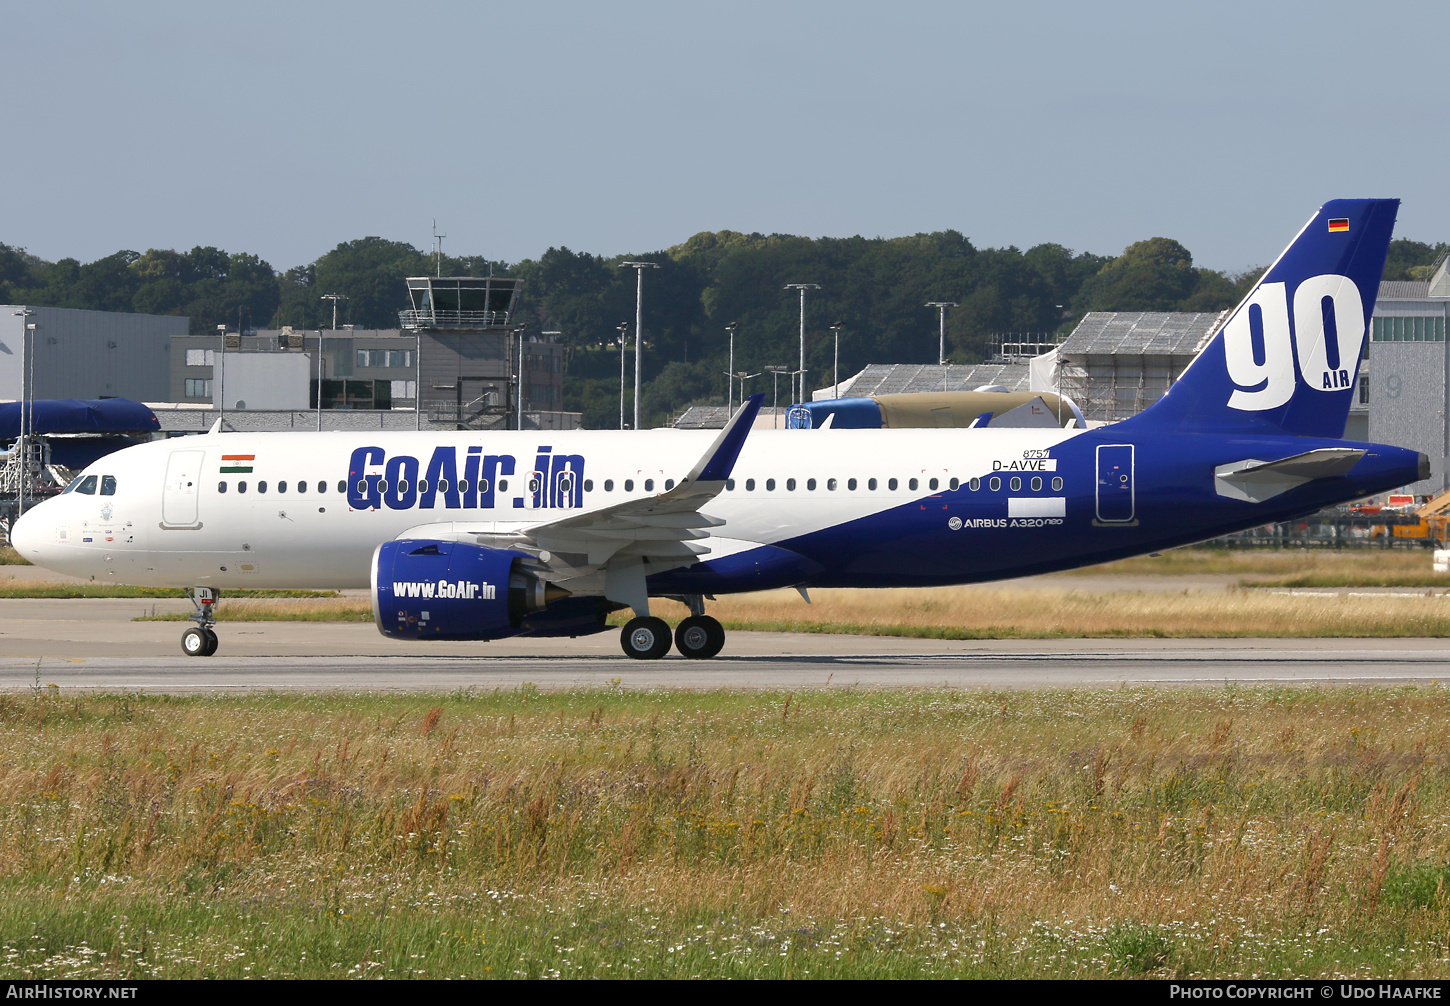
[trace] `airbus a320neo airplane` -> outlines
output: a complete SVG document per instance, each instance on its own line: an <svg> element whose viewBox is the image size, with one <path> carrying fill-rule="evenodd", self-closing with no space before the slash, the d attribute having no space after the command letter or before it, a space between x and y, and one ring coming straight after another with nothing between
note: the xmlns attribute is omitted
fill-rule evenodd
<svg viewBox="0 0 1450 1006"><path fill-rule="evenodd" d="M660 658L673 642L667 623L650 614L650 597L678 597L693 609L672 636L682 656L707 659L722 650L725 631L703 608L715 594L785 587L890 587L958 584L1061 570L1179 545L1303 514L1427 478L1429 458L1402 448L1341 440L1398 206L1398 200L1339 200L1322 206L1163 398L1132 420L1095 428L750 431L761 397L749 399L723 431L554 432L228 433L147 443L106 456L16 522L11 540L25 558L53 570L124 583L195 587L200 609L182 639L185 653L206 656L217 649L210 602L216 588L371 587L377 627L389 637L421 640L580 635L603 630L610 611L633 609L621 643L631 658Z"/></svg>

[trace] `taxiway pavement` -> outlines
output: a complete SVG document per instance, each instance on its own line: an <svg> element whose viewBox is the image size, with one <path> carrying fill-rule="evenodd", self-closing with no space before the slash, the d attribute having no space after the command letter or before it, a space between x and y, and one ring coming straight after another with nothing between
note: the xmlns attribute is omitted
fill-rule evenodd
<svg viewBox="0 0 1450 1006"><path fill-rule="evenodd" d="M576 639L514 639L477 643L404 643L382 637L370 623L256 622L219 624L220 650L213 658L189 658L179 652L182 622L133 622L140 613L190 610L188 601L0 599L0 689L47 687L178 693L285 690L378 691L515 688L527 681L547 690L616 686L634 689L802 689L836 687L1050 688L1168 685L1284 685L1442 683L1450 681L1450 641L1442 639L1009 640L957 641L817 634L731 633L724 654L710 661L690 661L674 656L649 663L623 657L615 630Z"/></svg>

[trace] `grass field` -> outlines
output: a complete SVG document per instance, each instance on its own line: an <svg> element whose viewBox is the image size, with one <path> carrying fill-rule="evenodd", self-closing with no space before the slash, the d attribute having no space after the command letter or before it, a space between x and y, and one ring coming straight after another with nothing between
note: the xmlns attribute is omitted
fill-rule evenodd
<svg viewBox="0 0 1450 1006"><path fill-rule="evenodd" d="M962 587L894 590L821 590L813 592L810 606L790 590L723 596L707 607L729 630L867 634L949 639L1163 637L1168 638L1285 637L1429 637L1450 635L1450 598L1436 593L1423 596L1296 596L1252 590L1117 591L1099 592L1061 588ZM220 621L373 621L369 598L325 598L312 600L231 600L217 606ZM688 611L677 602L655 599L651 610L676 624ZM153 612L137 620L185 620L186 614ZM630 617L627 612L614 615L612 621L621 625Z"/></svg>
<svg viewBox="0 0 1450 1006"><path fill-rule="evenodd" d="M1432 573L1429 549L1228 549L1212 547L1188 547L1173 549L1156 556L1142 556L1070 571L1065 576L1237 576L1244 586L1450 586L1450 575Z"/></svg>
<svg viewBox="0 0 1450 1006"><path fill-rule="evenodd" d="M576 692L382 696L180 698L72 695L39 682L33 693L0 698L0 957L6 977L903 977L916 976L1443 977L1450 962L1450 699L1441 687L1365 690L1139 690L1035 693L834 691L790 694Z"/></svg>

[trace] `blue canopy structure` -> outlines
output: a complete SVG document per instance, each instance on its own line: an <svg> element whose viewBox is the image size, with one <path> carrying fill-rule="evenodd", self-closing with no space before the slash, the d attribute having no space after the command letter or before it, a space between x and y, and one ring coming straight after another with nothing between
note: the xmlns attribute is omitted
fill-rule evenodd
<svg viewBox="0 0 1450 1006"><path fill-rule="evenodd" d="M88 433L110 434L152 432L160 429L159 421L151 409L141 403L121 398L89 401L70 400L39 400L29 403L34 434ZM0 404L0 440L15 440L20 434L22 405L18 402Z"/></svg>

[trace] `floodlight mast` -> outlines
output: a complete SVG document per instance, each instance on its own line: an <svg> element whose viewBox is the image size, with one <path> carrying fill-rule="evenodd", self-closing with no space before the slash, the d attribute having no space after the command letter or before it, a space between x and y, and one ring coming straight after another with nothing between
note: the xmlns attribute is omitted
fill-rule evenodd
<svg viewBox="0 0 1450 1006"><path fill-rule="evenodd" d="M785 285L785 289L797 289L800 294L800 323L799 346L799 366L797 372L801 375L799 396L796 396L798 401L804 401L805 372L804 341L805 330L804 319L805 294L807 290L821 290L820 284L812 283L794 283Z"/></svg>
<svg viewBox="0 0 1450 1006"><path fill-rule="evenodd" d="M20 433L17 444L21 457L21 468L17 490L17 518L25 512L25 487L29 469L28 442L30 422L28 415L30 408L27 374L31 356L33 352L33 334L36 326L28 320L36 313L30 307L23 307L13 315L22 318L21 345L22 352Z"/></svg>
<svg viewBox="0 0 1450 1006"><path fill-rule="evenodd" d="M628 321L623 321L616 327L619 334L617 340L619 346L621 363L620 372L619 417L619 428L622 432L625 428L624 420L625 416L625 362L627 341Z"/></svg>
<svg viewBox="0 0 1450 1006"><path fill-rule="evenodd" d="M832 398L839 398L839 342L840 332L845 323L837 322L829 327L834 335L833 389Z"/></svg>
<svg viewBox="0 0 1450 1006"><path fill-rule="evenodd" d="M945 342L944 325L945 309L959 307L957 302L930 302L924 306L938 309L939 315L939 365L945 365Z"/></svg>
<svg viewBox="0 0 1450 1006"><path fill-rule="evenodd" d="M733 414L733 390L735 377L733 355L733 342L738 323L733 322L726 326L726 330L729 336L729 364L726 372L727 380L727 416Z"/></svg>
<svg viewBox="0 0 1450 1006"><path fill-rule="evenodd" d="M789 365L768 365L763 369L773 375L772 428L778 428L778 378L781 373L791 373Z"/></svg>
<svg viewBox="0 0 1450 1006"><path fill-rule="evenodd" d="M322 361L324 338L320 330L318 336L317 397L317 431L322 431ZM331 330L335 332L337 328L337 321L338 301L350 299L345 295L334 293L320 295L319 299L331 301L332 313L332 321Z"/></svg>
<svg viewBox="0 0 1450 1006"><path fill-rule="evenodd" d="M633 408L634 430L640 429L640 404L642 317L642 279L644 268L659 269L658 263L642 261L628 261L620 263L619 268L635 268L637 272L637 295L635 329L635 375Z"/></svg>

